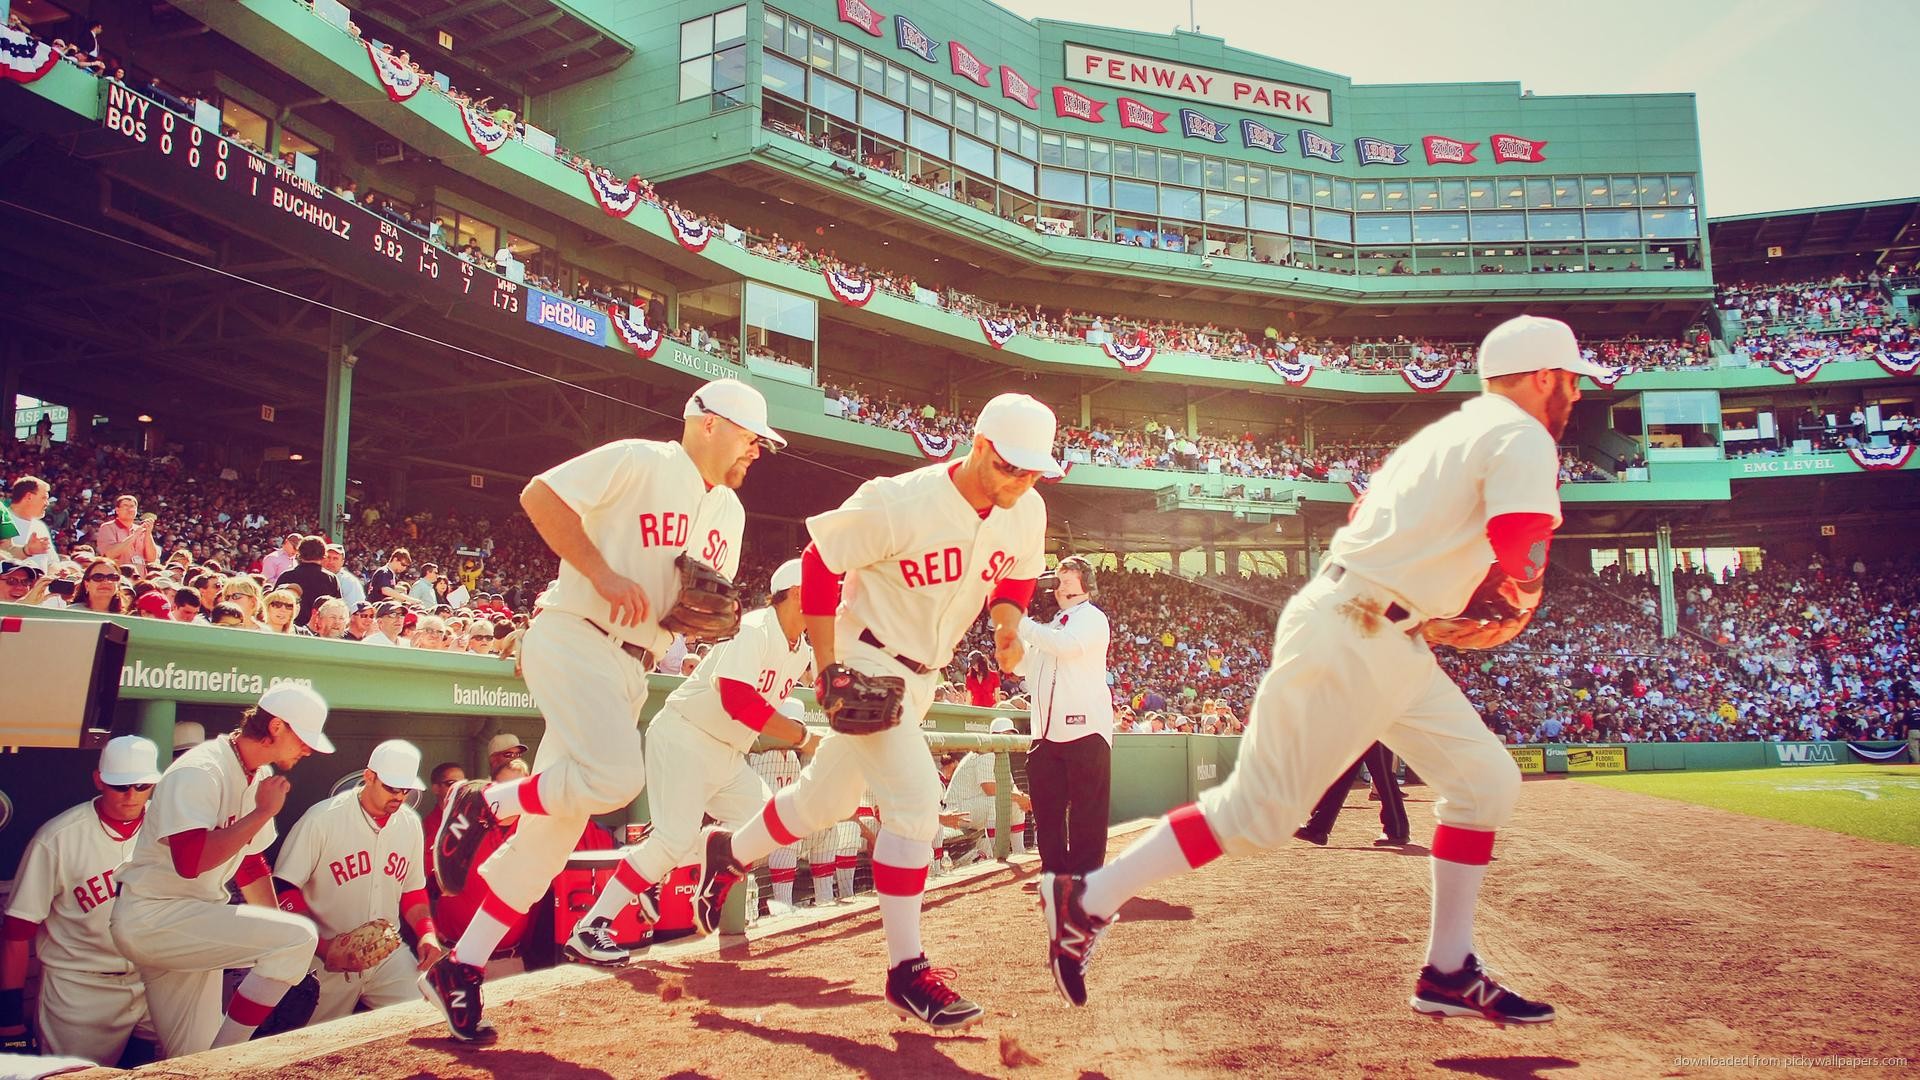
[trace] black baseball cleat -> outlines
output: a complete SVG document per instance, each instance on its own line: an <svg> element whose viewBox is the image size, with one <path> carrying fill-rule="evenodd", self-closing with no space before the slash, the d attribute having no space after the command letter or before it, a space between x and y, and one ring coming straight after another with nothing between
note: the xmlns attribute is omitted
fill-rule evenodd
<svg viewBox="0 0 1920 1080"><path fill-rule="evenodd" d="M886 1002L903 1018L920 1020L938 1031L962 1031L981 1021L985 1010L951 988L946 981L956 974L950 969L934 968L924 955L894 965L889 972L885 993Z"/></svg>
<svg viewBox="0 0 1920 1080"><path fill-rule="evenodd" d="M1383 833L1373 841L1373 846L1379 847L1398 846L1407 846L1410 842L1407 836L1393 836Z"/></svg>
<svg viewBox="0 0 1920 1080"><path fill-rule="evenodd" d="M656 883L636 894L634 902L639 910L639 921L649 927L656 926L660 920L659 900L660 892L660 884Z"/></svg>
<svg viewBox="0 0 1920 1080"><path fill-rule="evenodd" d="M612 932L612 919L598 917L579 924L563 945L564 951L568 957L578 961L604 967L620 967L626 965L630 959L628 950L619 945Z"/></svg>
<svg viewBox="0 0 1920 1080"><path fill-rule="evenodd" d="M743 878L747 870L733 858L731 847L732 834L724 829L710 826L704 834L700 867L693 903L693 920L696 931L702 935L710 935L718 929L722 912L731 888Z"/></svg>
<svg viewBox="0 0 1920 1080"><path fill-rule="evenodd" d="M472 871L475 857L484 838L498 823L485 793L491 782L472 778L450 790L448 807L442 818L435 839L434 873L444 895L459 894L466 886Z"/></svg>
<svg viewBox="0 0 1920 1080"><path fill-rule="evenodd" d="M1531 1001L1505 987L1482 967L1476 956L1469 954L1461 970L1448 974L1441 973L1429 965L1421 969L1410 1004L1413 1009L1438 1019L1456 1016L1478 1017L1503 1025L1508 1023L1531 1024L1546 1023L1555 1020L1555 1010L1546 1003Z"/></svg>
<svg viewBox="0 0 1920 1080"><path fill-rule="evenodd" d="M1329 835L1325 833L1320 833L1303 826L1295 831L1293 835L1297 839L1322 847L1328 846L1329 841Z"/></svg>
<svg viewBox="0 0 1920 1080"><path fill-rule="evenodd" d="M1094 957L1101 939L1117 918L1098 919L1084 911L1085 878L1079 875L1044 873L1040 875L1041 907L1046 920L1050 939L1048 964L1060 993L1071 1005L1084 1006L1087 1001L1084 970Z"/></svg>
<svg viewBox="0 0 1920 1080"><path fill-rule="evenodd" d="M445 1017L452 1037L460 1041L481 1043L492 1042L497 1034L494 1028L482 1022L481 990L484 974L481 968L459 963L449 954L436 962L418 977L417 984L426 1000L435 1005Z"/></svg>

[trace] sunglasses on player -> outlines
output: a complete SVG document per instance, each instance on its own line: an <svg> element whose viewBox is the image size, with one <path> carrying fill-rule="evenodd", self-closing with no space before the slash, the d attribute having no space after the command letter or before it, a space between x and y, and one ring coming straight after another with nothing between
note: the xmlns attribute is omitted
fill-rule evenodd
<svg viewBox="0 0 1920 1080"><path fill-rule="evenodd" d="M138 783L136 784L108 784L104 786L118 793L137 792L145 792L151 790L155 785L151 783Z"/></svg>

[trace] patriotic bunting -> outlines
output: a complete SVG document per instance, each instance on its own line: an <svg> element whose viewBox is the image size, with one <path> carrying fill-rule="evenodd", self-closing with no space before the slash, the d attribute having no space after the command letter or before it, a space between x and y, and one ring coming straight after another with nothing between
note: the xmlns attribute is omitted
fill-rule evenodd
<svg viewBox="0 0 1920 1080"><path fill-rule="evenodd" d="M511 134L507 129L495 122L491 116L477 112L462 104L460 110L463 125L473 146L483 155L489 155L504 146Z"/></svg>
<svg viewBox="0 0 1920 1080"><path fill-rule="evenodd" d="M1888 373L1896 375L1912 375L1920 364L1920 349L1915 351L1893 352L1880 351L1875 354L1874 358Z"/></svg>
<svg viewBox="0 0 1920 1080"><path fill-rule="evenodd" d="M423 77L410 68L400 64L387 54L379 51L369 39L364 42L377 79L385 89L391 100L397 103L407 101L421 89L425 81Z"/></svg>
<svg viewBox="0 0 1920 1080"><path fill-rule="evenodd" d="M1634 372L1632 366L1623 364L1617 367L1610 368L1610 374L1606 376L1589 376L1590 380L1600 388L1611 389L1624 377Z"/></svg>
<svg viewBox="0 0 1920 1080"><path fill-rule="evenodd" d="M1848 454L1859 467L1868 471L1888 471L1901 469L1913 454L1915 447L1910 445L1895 447L1852 448L1848 450Z"/></svg>
<svg viewBox="0 0 1920 1080"><path fill-rule="evenodd" d="M646 326L643 319L637 322L631 321L618 315L612 315L612 322L618 336L642 359L651 359L657 352L663 340L663 335L660 330Z"/></svg>
<svg viewBox="0 0 1920 1080"><path fill-rule="evenodd" d="M1155 347L1150 343L1134 344L1121 342L1116 340L1108 340L1102 347L1104 352L1128 371L1143 371L1150 363L1155 353Z"/></svg>
<svg viewBox="0 0 1920 1080"><path fill-rule="evenodd" d="M1826 356L1813 356L1811 357L1785 357L1774 360L1771 365L1781 373L1792 377L1796 383L1805 383L1814 379L1826 362Z"/></svg>
<svg viewBox="0 0 1920 1080"><path fill-rule="evenodd" d="M1903 744L1887 749L1873 747L1865 743L1849 740L1848 747L1853 753L1869 760L1891 762L1899 762L1906 752L1907 746Z"/></svg>
<svg viewBox="0 0 1920 1080"><path fill-rule="evenodd" d="M1017 333L1017 326L1012 320L996 319L981 317L977 320L987 342L996 349L1001 349Z"/></svg>
<svg viewBox="0 0 1920 1080"><path fill-rule="evenodd" d="M587 171L586 176L595 200L607 214L620 218L626 218L641 202L640 189L640 179L637 175L625 182L616 181L606 177L595 171Z"/></svg>
<svg viewBox="0 0 1920 1080"><path fill-rule="evenodd" d="M871 279L862 279L848 275L833 267L823 268L823 275L830 293L843 304L854 307L864 307L872 298L875 292L875 287Z"/></svg>
<svg viewBox="0 0 1920 1080"><path fill-rule="evenodd" d="M32 83L46 75L60 59L49 45L35 40L28 33L0 27L0 78L21 83Z"/></svg>
<svg viewBox="0 0 1920 1080"><path fill-rule="evenodd" d="M1289 385L1299 386L1307 383L1313 371L1312 365L1297 357L1267 358L1266 365Z"/></svg>
<svg viewBox="0 0 1920 1080"><path fill-rule="evenodd" d="M952 454L959 440L951 435L923 431L916 428L911 430L912 437L920 453L930 461L940 462L948 459Z"/></svg>
<svg viewBox="0 0 1920 1080"><path fill-rule="evenodd" d="M1370 481L1370 478L1355 478L1349 480L1347 484L1356 501L1362 498L1367 492Z"/></svg>
<svg viewBox="0 0 1920 1080"><path fill-rule="evenodd" d="M673 233L680 244L688 250L695 253L703 251L713 236L712 228L703 220L685 215L675 207L670 205L663 208Z"/></svg>
<svg viewBox="0 0 1920 1080"><path fill-rule="evenodd" d="M1445 387L1455 373L1455 369L1448 367L1428 367L1416 361L1409 361L1401 370L1401 376L1406 383L1417 391L1423 393L1434 393Z"/></svg>

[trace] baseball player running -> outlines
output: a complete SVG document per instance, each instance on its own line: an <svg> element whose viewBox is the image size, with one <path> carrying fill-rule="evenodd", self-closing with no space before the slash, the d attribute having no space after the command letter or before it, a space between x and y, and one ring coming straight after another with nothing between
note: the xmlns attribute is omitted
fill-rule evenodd
<svg viewBox="0 0 1920 1080"><path fill-rule="evenodd" d="M1020 657L1016 629L1041 570L1047 511L1033 484L1061 471L1051 455L1056 420L1047 406L1023 394L994 397L978 415L971 452L965 459L866 482L842 507L807 519L812 542L803 554L802 604L819 671L817 694L833 730L795 783L780 792L736 835L710 829L695 901L695 921L711 931L733 882L772 850L849 816L868 787L877 801L882 827L873 851L873 870L890 960L885 996L896 1012L942 1030L958 1030L979 1022L982 1008L958 994L924 956L920 933L921 902L934 842L940 834L940 786L920 724L932 702L940 672L987 602L1003 668Z"/></svg>
<svg viewBox="0 0 1920 1080"><path fill-rule="evenodd" d="M37 830L23 853L6 911L4 944L0 944L0 1051L79 1057L110 1067L119 1062L136 1030L148 1041L156 1041L148 1019L145 989L137 971L112 942L108 926L118 887L115 876L132 851L155 783L160 779L157 746L147 739L129 735L110 740L101 752L93 778L98 795L55 816ZM36 1043L23 1011L23 994L30 942L41 961Z"/></svg>
<svg viewBox="0 0 1920 1080"><path fill-rule="evenodd" d="M158 781L129 861L118 875L121 890L108 922L117 950L136 965L147 990L147 1004L165 1056L174 1057L246 1041L289 989L304 978L318 938L312 921L278 909L263 853L277 837L273 819L283 807L291 783L281 774L312 753L332 753L333 747L323 730L329 707L307 686L285 683L269 688L232 734L206 741L175 760ZM219 998L223 969L251 967L221 1014ZM228 882L237 884L247 903L229 904Z"/></svg>
<svg viewBox="0 0 1920 1080"><path fill-rule="evenodd" d="M405 799L425 786L420 777L421 752L405 740L389 740L374 747L359 785L312 806L291 829L275 863L275 876L292 887L279 895L282 909L311 917L320 935L312 967L320 992L310 1022L317 1023L350 1014L358 1003L375 1008L417 999L416 975L445 952L432 923L422 863L424 844L421 821ZM403 945L393 919L403 916L419 940L420 961Z"/></svg>
<svg viewBox="0 0 1920 1080"><path fill-rule="evenodd" d="M482 968L508 930L535 903L561 869L590 816L625 808L645 786L646 774L638 723L655 660L678 632L712 641L731 636L740 614L730 580L739 563L744 514L735 492L759 454L785 445L768 424L766 402L757 390L733 379L703 385L685 404L680 442L622 439L562 463L533 478L520 500L541 539L562 559L558 581L537 601L541 610L519 648L524 677L548 724L529 777L502 783L472 779L453 789L435 843L435 874L444 894L467 888L484 835L497 824L518 819L517 832L480 866L472 887L484 890L477 911L448 956L430 966L420 979L421 992L441 1009L455 1038L469 1041L493 1037L481 1018Z"/></svg>
<svg viewBox="0 0 1920 1080"><path fill-rule="evenodd" d="M771 605L744 616L736 636L713 647L688 679L672 692L647 729L647 787L653 827L640 844L630 850L564 947L569 956L591 963L618 967L630 958L614 939L613 916L679 867L695 863L700 853L703 815L734 826L753 817L770 798L770 789L746 759L746 752L762 734L808 753L818 740L804 725L777 710L814 659L802 626L800 561L793 558L776 569L770 581ZM643 921L657 924L659 915L650 898L641 899Z"/></svg>
<svg viewBox="0 0 1920 1080"><path fill-rule="evenodd" d="M1243 855L1280 845L1331 781L1377 739L1406 759L1439 794L1431 862L1433 890L1430 941L1410 1004L1419 1013L1525 1023L1551 1022L1555 1010L1512 991L1483 968L1473 952L1473 915L1497 830L1511 815L1521 783L1515 763L1431 654L1429 642L1485 649L1520 632L1540 600L1552 532L1559 522L1556 443L1580 394L1577 378L1606 372L1581 357L1571 328L1556 320L1521 315L1491 330L1478 353L1486 392L1418 433L1389 457L1332 543L1319 576L1289 601L1277 622L1272 666L1260 684L1238 766L1227 781L1173 812L1109 866L1086 875L1042 874L1040 895L1051 939L1049 962L1059 990L1075 1006L1086 1003L1085 968L1123 903L1143 889L1226 854Z"/></svg>

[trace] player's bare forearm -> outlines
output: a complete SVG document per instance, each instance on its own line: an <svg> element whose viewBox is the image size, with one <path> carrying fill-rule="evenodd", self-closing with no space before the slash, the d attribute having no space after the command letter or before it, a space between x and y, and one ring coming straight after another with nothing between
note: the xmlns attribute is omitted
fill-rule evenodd
<svg viewBox="0 0 1920 1080"><path fill-rule="evenodd" d="M597 580L611 572L602 552L587 535L579 515L570 507L543 480L535 479L528 483L521 494L520 502L539 536L561 560L570 564L591 580Z"/></svg>
<svg viewBox="0 0 1920 1080"><path fill-rule="evenodd" d="M807 637L813 651L815 672L822 671L836 662L835 615L805 615L804 620Z"/></svg>
<svg viewBox="0 0 1920 1080"><path fill-rule="evenodd" d="M270 876L264 876L238 887L244 899L250 904L270 908L278 908L277 898Z"/></svg>
<svg viewBox="0 0 1920 1080"><path fill-rule="evenodd" d="M782 744L803 752L811 752L814 734L801 722L786 716L776 713L767 719L763 732L768 737Z"/></svg>
<svg viewBox="0 0 1920 1080"><path fill-rule="evenodd" d="M0 943L0 990L19 990L24 987L29 964L30 938L7 939Z"/></svg>

